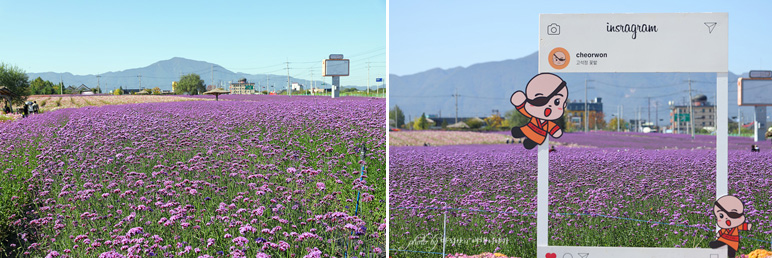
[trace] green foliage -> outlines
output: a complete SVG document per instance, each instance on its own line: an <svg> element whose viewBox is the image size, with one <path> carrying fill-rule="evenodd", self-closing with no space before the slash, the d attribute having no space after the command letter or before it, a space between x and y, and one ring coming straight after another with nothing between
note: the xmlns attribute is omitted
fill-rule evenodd
<svg viewBox="0 0 772 258"><path fill-rule="evenodd" d="M490 129L498 129L502 127L504 123L504 118L500 117L498 114L494 114L484 119L485 123L487 123L487 127Z"/></svg>
<svg viewBox="0 0 772 258"><path fill-rule="evenodd" d="M620 131L625 131L627 128L627 126L625 122L618 118L614 118L608 123L607 130L612 131L616 131L617 129L617 124L619 124L619 127Z"/></svg>
<svg viewBox="0 0 772 258"><path fill-rule="evenodd" d="M156 87L152 89L152 94L155 95L160 95L161 93L161 89L158 87Z"/></svg>
<svg viewBox="0 0 772 258"><path fill-rule="evenodd" d="M122 87L118 87L120 88L114 90L113 93L113 95L122 95L123 93Z"/></svg>
<svg viewBox="0 0 772 258"><path fill-rule="evenodd" d="M395 121L395 127L400 128L400 126L404 125L405 121L405 119L404 112L398 107L400 106L395 105L395 107L389 111L389 119Z"/></svg>
<svg viewBox="0 0 772 258"><path fill-rule="evenodd" d="M22 105L27 98L30 94L28 78L27 73L18 67L3 63L0 63L0 85L5 86L11 91L12 95L10 98L11 105Z"/></svg>
<svg viewBox="0 0 772 258"><path fill-rule="evenodd" d="M31 81L30 84L30 95L42 95L57 94L59 90L57 84L56 86L53 82L46 80L45 82L41 77L37 77L36 79Z"/></svg>
<svg viewBox="0 0 772 258"><path fill-rule="evenodd" d="M447 128L448 124L446 120L443 120L442 125L441 123L441 127L444 129Z"/></svg>
<svg viewBox="0 0 772 258"><path fill-rule="evenodd" d="M529 119L522 114L516 109L512 109L512 110L506 112L505 114L505 118L508 124L512 127L519 127L524 125L528 123Z"/></svg>
<svg viewBox="0 0 772 258"><path fill-rule="evenodd" d="M183 75L180 79L175 89L175 94L182 94L187 92L192 95L197 95L202 93L206 91L206 89L203 81L198 74L192 73L191 74Z"/></svg>
<svg viewBox="0 0 772 258"><path fill-rule="evenodd" d="M344 93L351 92L355 92L360 91L354 87L348 87L350 88L345 88L340 91Z"/></svg>
<svg viewBox="0 0 772 258"><path fill-rule="evenodd" d="M422 115L414 121L413 126L414 129L417 130L425 130L429 128L430 126L428 121L426 118L425 113L422 113Z"/></svg>
<svg viewBox="0 0 772 258"><path fill-rule="evenodd" d="M471 129L478 129L484 126L484 121L481 119L477 118L471 118L464 121Z"/></svg>

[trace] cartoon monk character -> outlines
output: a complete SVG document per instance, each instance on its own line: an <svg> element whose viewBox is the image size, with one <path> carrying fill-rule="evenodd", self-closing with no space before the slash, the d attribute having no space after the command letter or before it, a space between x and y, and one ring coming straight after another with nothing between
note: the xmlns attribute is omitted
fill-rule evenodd
<svg viewBox="0 0 772 258"><path fill-rule="evenodd" d="M522 145L527 149L532 149L537 145L541 145L549 134L556 138L560 138L563 133L560 127L553 122L561 117L567 104L568 90L565 81L555 74L549 73L540 73L532 78L527 84L525 92L521 91L517 91L511 95L511 102L521 114L530 119L529 123L520 127L513 127L511 132L513 137L518 138L526 137Z"/></svg>
<svg viewBox="0 0 772 258"><path fill-rule="evenodd" d="M744 203L736 197L729 195L721 196L714 204L713 211L717 219L717 226L721 228L718 232L716 241L710 241L709 246L714 249L721 247L725 245L728 246L728 256L726 257L734 258L739 246L739 231L741 230L746 231L751 229L751 224L748 224L744 215Z"/></svg>

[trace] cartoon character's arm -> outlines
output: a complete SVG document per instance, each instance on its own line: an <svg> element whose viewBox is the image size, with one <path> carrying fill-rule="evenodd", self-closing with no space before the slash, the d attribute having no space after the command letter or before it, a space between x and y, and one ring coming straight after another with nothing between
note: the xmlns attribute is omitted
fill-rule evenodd
<svg viewBox="0 0 772 258"><path fill-rule="evenodd" d="M549 134L553 136L555 138L559 138L561 137L563 133L561 129L558 125L551 121L549 121Z"/></svg>
<svg viewBox="0 0 772 258"><path fill-rule="evenodd" d="M511 103L515 106L517 110L527 118L531 118L532 116L526 112L524 108L526 103L527 98L524 92L520 91L516 91L511 97Z"/></svg>
<svg viewBox="0 0 772 258"><path fill-rule="evenodd" d="M751 229L751 224L750 224L746 222L744 223L739 226L738 225L739 230L747 231Z"/></svg>

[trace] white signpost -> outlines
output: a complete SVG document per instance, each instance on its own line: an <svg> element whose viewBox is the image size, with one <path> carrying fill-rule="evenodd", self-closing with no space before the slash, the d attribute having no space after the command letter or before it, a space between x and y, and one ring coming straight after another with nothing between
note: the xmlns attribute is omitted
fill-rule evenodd
<svg viewBox="0 0 772 258"><path fill-rule="evenodd" d="M340 91L340 76L349 76L349 59L343 59L343 54L331 54L328 59L323 60L323 76L332 76L332 98L339 97Z"/></svg>
<svg viewBox="0 0 772 258"><path fill-rule="evenodd" d="M728 121L728 13L665 13L660 14L540 14L539 35L539 72L566 73L664 72L717 72L717 121ZM724 258L728 255L726 249L608 247L549 246L548 235L549 140L538 147L537 216L537 258L544 258L667 257ZM728 124L718 122L716 134L716 198L727 194L728 146Z"/></svg>
<svg viewBox="0 0 772 258"><path fill-rule="evenodd" d="M738 78L738 102L740 106L754 106L754 142L763 142L765 139L765 134L767 129L766 120L766 110L767 106L772 106L772 98L770 98L769 93L772 92L772 71L763 71L755 70L749 72L749 78Z"/></svg>

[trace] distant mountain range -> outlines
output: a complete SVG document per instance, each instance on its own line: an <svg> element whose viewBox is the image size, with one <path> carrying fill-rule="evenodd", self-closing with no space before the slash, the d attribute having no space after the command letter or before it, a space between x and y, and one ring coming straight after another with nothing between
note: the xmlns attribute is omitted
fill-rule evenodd
<svg viewBox="0 0 772 258"><path fill-rule="evenodd" d="M455 101L454 92L458 93L458 117L488 116L496 109L502 114L514 108L509 102L509 98L514 91L523 90L528 81L538 73L538 65L537 52L519 59L482 63L463 68L459 67L445 70L439 68L405 76L390 75L389 95L391 107L397 105L409 116L415 118L423 113L451 117L455 116ZM650 100L651 120L664 119L660 124L667 124L669 113L668 103L672 101L676 104L688 104L689 92L689 81L691 78L692 95L705 94L711 104L716 102L716 73L564 73L559 75L566 81L570 92L569 99L573 101L584 102L585 96L585 78L589 87L587 96L591 101L600 96L607 121L617 113L617 106L624 106L624 119L634 119L637 114L636 109L640 108L641 119L648 121ZM729 117L737 116L737 79L741 76L730 72L728 76L729 102ZM752 107L741 107L746 122L753 118Z"/></svg>
<svg viewBox="0 0 772 258"><path fill-rule="evenodd" d="M207 62L187 59L179 57L175 57L168 60L159 61L146 67L129 69L123 71L102 73L98 79L94 74L86 75L74 75L70 73L56 73L52 72L36 73L28 73L30 80L40 77L44 80L48 80L58 84L62 80L66 86L72 85L76 87L83 84L91 88L96 87L98 82L104 93L119 87L135 89L140 87L140 79L143 88L151 88L158 87L163 90L171 90L173 81L177 81L184 74L195 73L200 75L207 85L211 84L212 71L214 75L215 85L227 85L230 81L235 82L241 78L245 78L250 82L255 82L256 86L273 85L277 91L285 89L287 84L287 75L235 73L219 65ZM309 80L290 77L290 82L297 82L306 86L311 85ZM330 88L328 80L328 85L322 86L322 81L315 81L316 87L325 88ZM343 85L347 87L367 88L365 86Z"/></svg>

